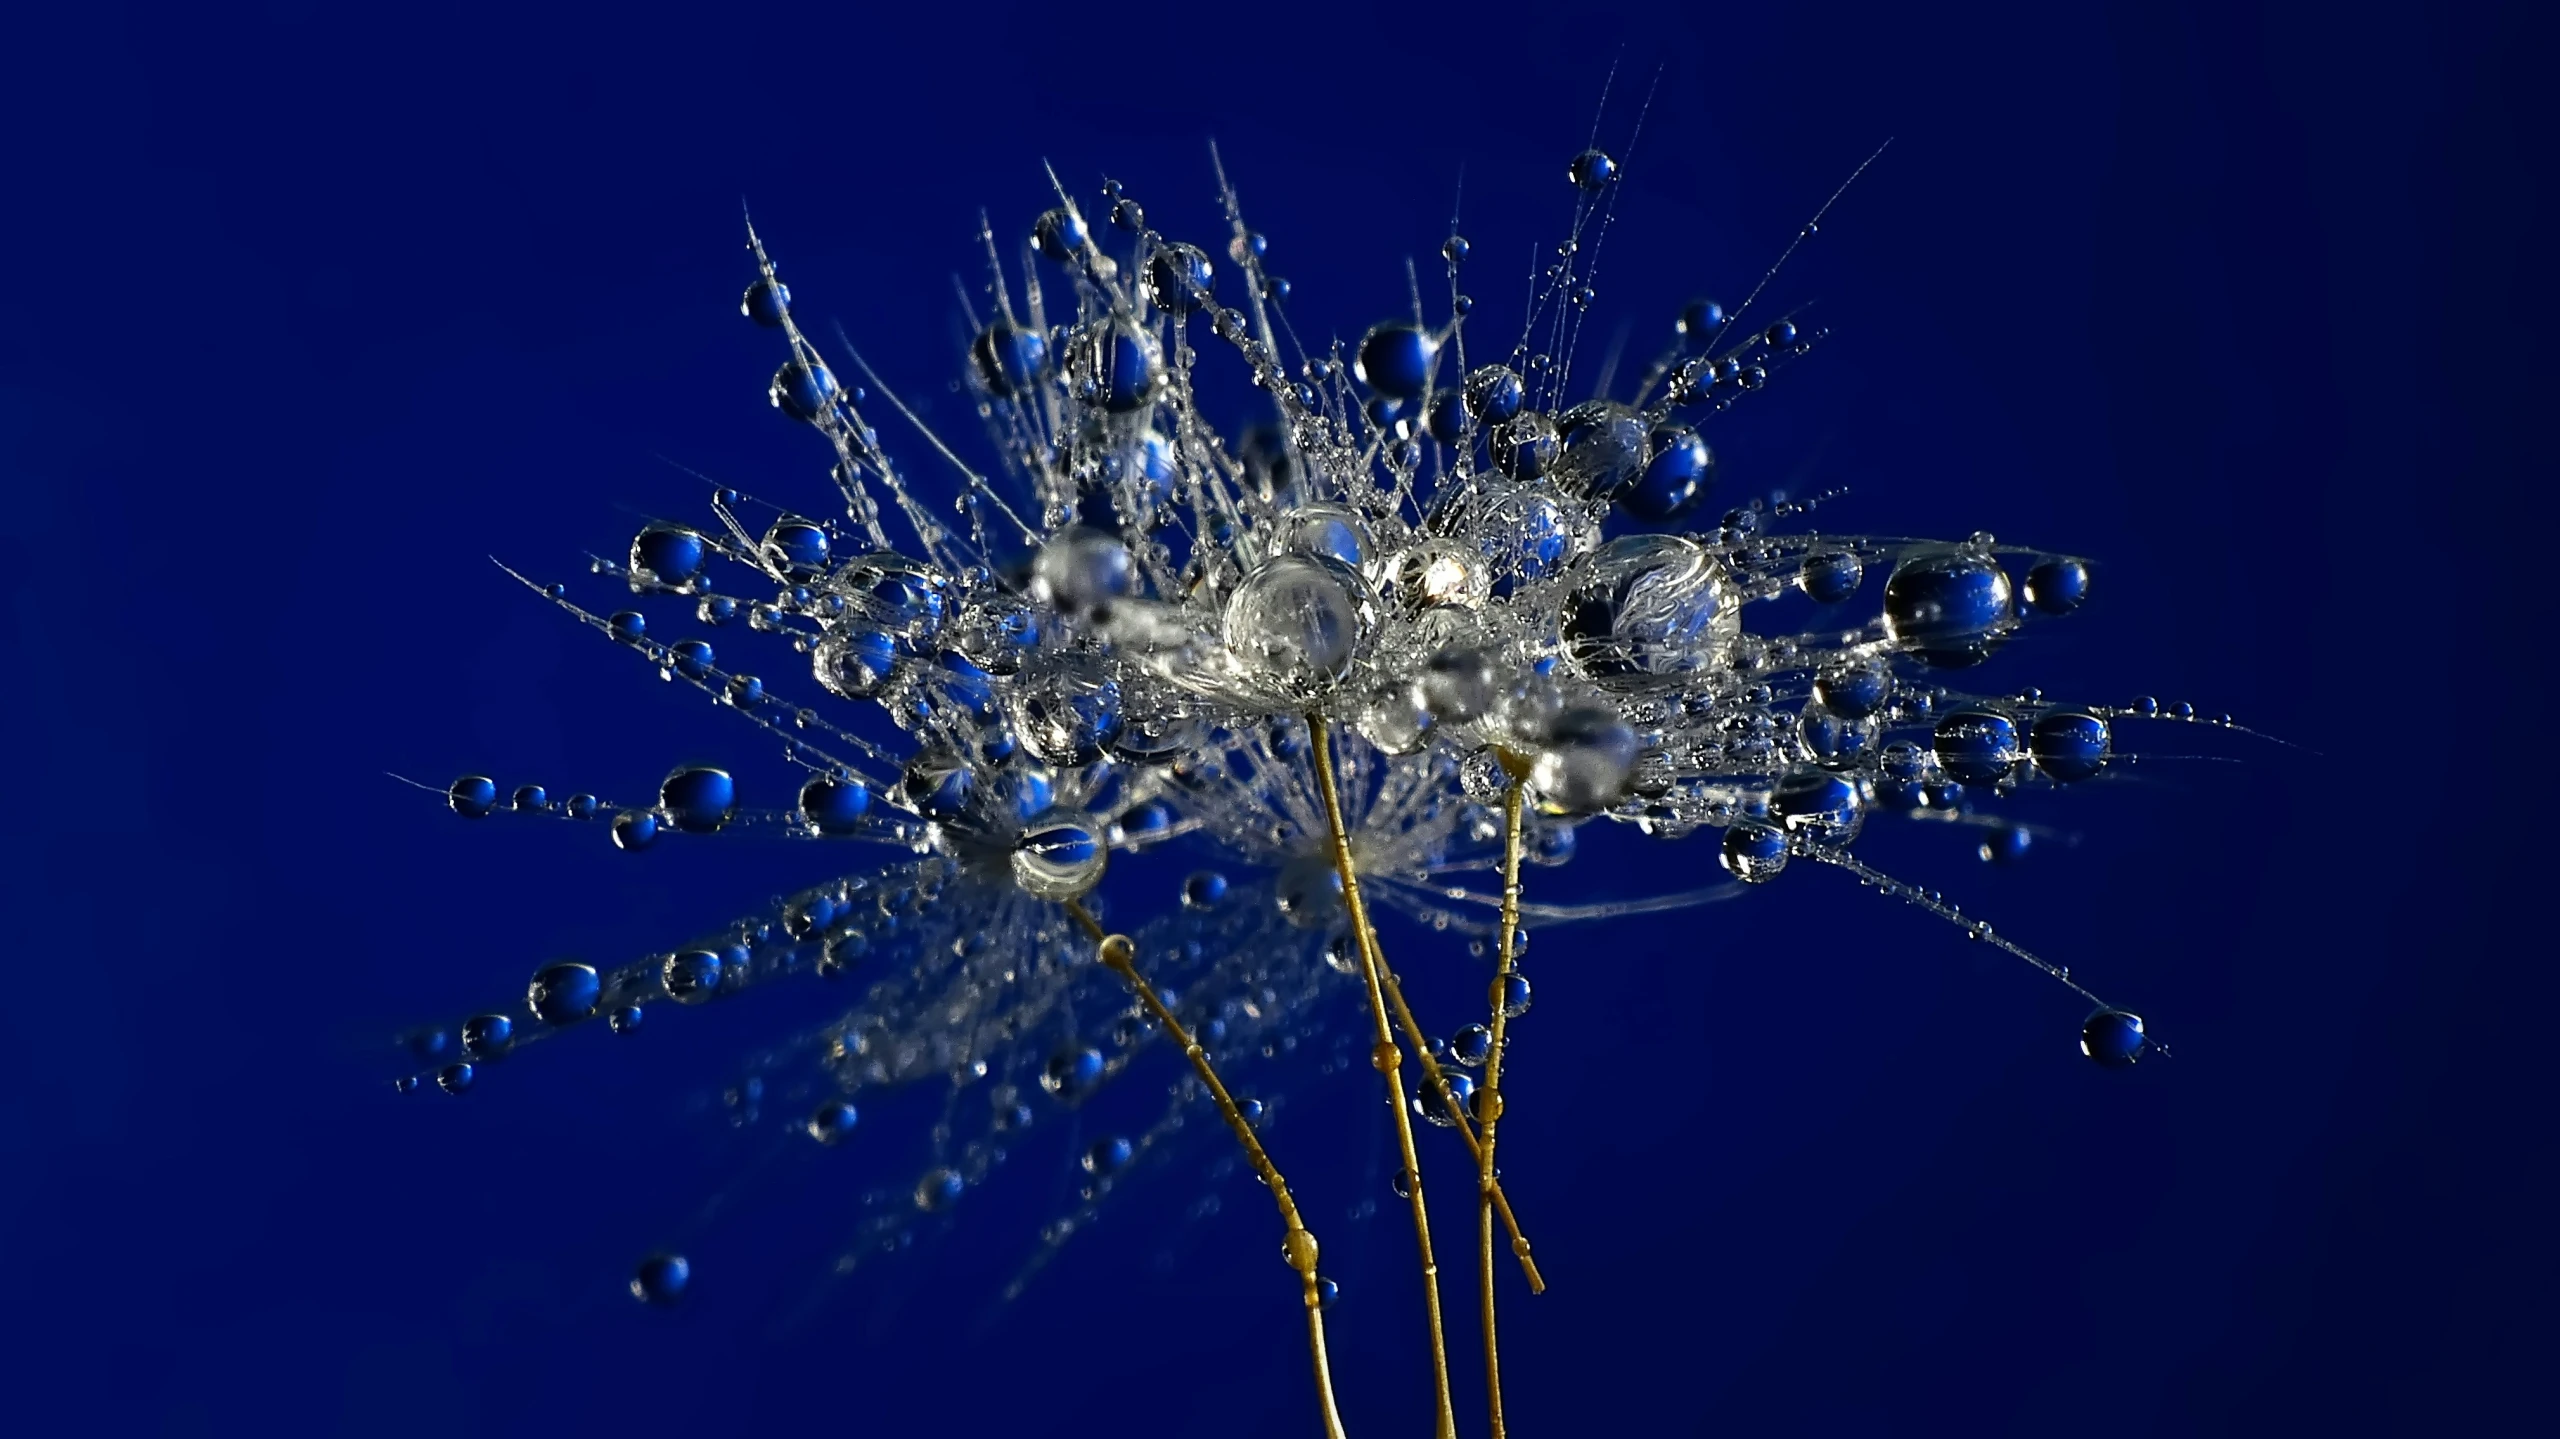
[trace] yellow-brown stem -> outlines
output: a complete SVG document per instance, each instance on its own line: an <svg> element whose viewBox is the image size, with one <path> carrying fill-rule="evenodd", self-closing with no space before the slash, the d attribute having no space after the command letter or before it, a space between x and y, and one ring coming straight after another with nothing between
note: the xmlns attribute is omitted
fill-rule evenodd
<svg viewBox="0 0 2560 1439"><path fill-rule="evenodd" d="M1397 1019L1398 1026L1416 1050L1424 1068L1429 1093L1445 1093L1445 1072L1432 1055L1430 1044L1401 993L1399 982L1392 970L1382 970L1381 977L1387 999ZM1528 1281L1533 1295L1545 1293L1546 1284L1498 1176L1494 1186L1494 1206L1510 1237L1512 1249ZM1481 1147L1469 1117L1462 1111L1456 1111L1454 1130L1467 1150L1470 1164L1481 1166Z"/></svg>
<svg viewBox="0 0 2560 1439"><path fill-rule="evenodd" d="M1506 1432L1501 1391L1497 1334L1494 1244L1495 1159L1498 1125L1505 1105L1500 1086L1508 1013L1506 986L1515 969L1518 930L1523 816L1523 782L1515 775L1504 795L1503 891L1498 930L1498 967L1491 989L1491 1040L1478 1107L1483 1130L1478 1154L1480 1190L1480 1269L1483 1333L1486 1362L1491 1436L1505 1439Z"/></svg>
<svg viewBox="0 0 2560 1439"><path fill-rule="evenodd" d="M1373 1063L1386 1079L1387 1098L1396 1126L1407 1190L1420 1251L1435 1388L1436 1430L1441 1439L1454 1439L1455 1433L1440 1295L1423 1184L1400 1072L1402 1057L1389 1022L1381 977L1385 967L1359 888L1333 763L1328 725L1320 715L1310 713L1309 722L1315 776L1327 820L1334 862L1343 890L1342 898L1361 950L1365 984L1374 1025Z"/></svg>
<svg viewBox="0 0 2560 1439"><path fill-rule="evenodd" d="M1086 934L1096 942L1101 963L1120 976L1183 1052L1247 1154L1248 1160L1273 1197L1284 1223L1284 1259L1299 1275L1322 1419L1328 1439L1345 1439L1332 1387L1324 1335L1316 1237L1307 1228L1284 1179L1196 1039L1174 1015L1148 980L1137 971L1135 943L1124 935L1108 934L1080 901L1069 900L1066 909Z"/></svg>

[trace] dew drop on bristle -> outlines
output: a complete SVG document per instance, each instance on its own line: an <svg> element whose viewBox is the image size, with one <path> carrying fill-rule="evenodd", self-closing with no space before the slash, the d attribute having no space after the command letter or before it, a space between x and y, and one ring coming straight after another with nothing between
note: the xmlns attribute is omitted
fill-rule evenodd
<svg viewBox="0 0 2560 1439"><path fill-rule="evenodd" d="M812 423L829 411L838 392L838 384L830 369L818 362L793 359L778 367L768 387L768 397L771 405L793 419Z"/></svg>
<svg viewBox="0 0 2560 1439"><path fill-rule="evenodd" d="M2106 721L2085 712L2059 711L2040 716L2030 728L2029 749L2037 769L2056 782L2069 783L2084 780L2100 772L2111 752L2111 738Z"/></svg>
<svg viewBox="0 0 2560 1439"><path fill-rule="evenodd" d="M806 1122L805 1129L811 1138L824 1145L834 1146L852 1133L857 1124L858 1112L855 1105L841 1099L829 1099L818 1104Z"/></svg>
<svg viewBox="0 0 2560 1439"><path fill-rule="evenodd" d="M673 1305L682 1298L690 1282L690 1264L680 1255L660 1253L648 1256L637 1265L629 1282L629 1290L635 1299L656 1306Z"/></svg>
<svg viewBox="0 0 2560 1439"><path fill-rule="evenodd" d="M668 822L678 830L689 834L710 834L726 826L736 809L735 783L726 771L702 765L676 770L661 784L659 804Z"/></svg>
<svg viewBox="0 0 2560 1439"><path fill-rule="evenodd" d="M1307 700L1328 692L1346 677L1375 626L1374 604L1365 579L1356 571L1329 556L1279 555L1263 562L1239 584L1227 604L1223 621L1225 642L1252 681L1285 696Z"/></svg>
<svg viewBox="0 0 2560 1439"><path fill-rule="evenodd" d="M2010 582L1995 558L1967 549L1949 549L1909 558L1892 573L1885 586L1885 627L1888 637L1934 667L1960 668L1979 663L2000 646L2016 623Z"/></svg>
<svg viewBox="0 0 2560 1439"><path fill-rule="evenodd" d="M1619 168L1613 158L1596 148L1580 152L1569 165L1568 177L1575 186L1586 193L1595 194L1603 190L1619 177Z"/></svg>
<svg viewBox="0 0 2560 1439"><path fill-rule="evenodd" d="M971 347L971 359L979 379L989 392L1001 398L1019 398L1030 393L1046 376L1048 368L1048 342L1038 332L1026 329L1008 320L999 320L978 334Z"/></svg>
<svg viewBox="0 0 2560 1439"><path fill-rule="evenodd" d="M705 679L715 661L715 653L709 642L688 639L669 646L668 656L672 673L690 680Z"/></svg>
<svg viewBox="0 0 2560 1439"><path fill-rule="evenodd" d="M1071 811L1051 811L1030 821L1016 840L1011 853L1011 868L1018 887L1035 898L1057 901L1075 899L1090 891L1102 879L1108 855L1099 821L1088 815Z"/></svg>
<svg viewBox="0 0 2560 1439"><path fill-rule="evenodd" d="M1943 773L1963 784L1994 784L2009 777L2023 757L2016 724L2006 716L1991 711L1963 711L1941 718L1933 732L1933 748Z"/></svg>
<svg viewBox="0 0 2560 1439"><path fill-rule="evenodd" d="M466 1021L461 1030L461 1045L463 1054L470 1059L483 1062L503 1057L512 1048L514 1041L514 1023L507 1015L493 1013L476 1016Z"/></svg>
<svg viewBox="0 0 2560 1439"><path fill-rule="evenodd" d="M436 1083L441 1090L450 1095L459 1096L469 1092L476 1080L476 1070L470 1062L456 1062L445 1065L437 1072Z"/></svg>
<svg viewBox="0 0 2560 1439"><path fill-rule="evenodd" d="M790 297L788 288L779 279L758 279L746 290L741 303L741 313L758 325L767 328L781 328L789 311Z"/></svg>
<svg viewBox="0 0 2560 1439"><path fill-rule="evenodd" d="M786 575L807 576L826 566L830 551L830 540L822 525L795 515L784 515L770 527L759 547L759 552L769 565Z"/></svg>
<svg viewBox="0 0 2560 1439"><path fill-rule="evenodd" d="M1470 1024L1461 1028L1450 1037L1450 1048L1452 1056L1458 1064L1471 1068L1482 1066L1490 1056L1492 1049L1492 1037L1490 1029L1480 1024Z"/></svg>
<svg viewBox="0 0 2560 1439"><path fill-rule="evenodd" d="M629 553L629 569L635 588L683 589L693 584L704 571L710 549L700 533L679 525L653 523L643 528L633 539Z"/></svg>
<svg viewBox="0 0 2560 1439"><path fill-rule="evenodd" d="M1089 234L1081 218L1070 208L1062 206L1045 211L1035 222L1032 233L1034 245L1045 258L1060 264L1072 263L1089 243Z"/></svg>
<svg viewBox="0 0 2560 1439"><path fill-rule="evenodd" d="M1807 556L1799 572L1798 584L1802 592L1817 603L1828 605L1842 603L1855 594L1864 576L1863 564L1856 554L1844 551L1828 551Z"/></svg>
<svg viewBox="0 0 2560 1439"><path fill-rule="evenodd" d="M1694 509L1713 489L1717 471L1716 455L1701 435L1684 427L1656 430L1651 437L1652 454L1635 483L1616 493L1617 504L1633 518L1648 523L1669 523Z"/></svg>
<svg viewBox="0 0 2560 1439"><path fill-rule="evenodd" d="M1434 1125L1443 1128L1456 1128L1461 1115L1469 1110L1478 1088L1476 1080L1464 1072L1453 1069L1443 1069L1439 1086L1435 1088L1426 1080L1416 1091L1411 1101L1414 1112Z"/></svg>
<svg viewBox="0 0 2560 1439"><path fill-rule="evenodd" d="M1468 413L1482 425L1493 426L1507 422L1519 413L1524 402L1525 390L1520 376L1507 365L1492 364L1479 367L1468 376L1462 390L1463 402Z"/></svg>
<svg viewBox="0 0 2560 1439"><path fill-rule="evenodd" d="M1146 271L1148 296L1158 307L1178 316L1192 313L1208 302L1215 284L1215 268L1206 253L1193 246L1175 243L1158 250L1150 259Z"/></svg>
<svg viewBox="0 0 2560 1439"><path fill-rule="evenodd" d="M454 781L448 790L448 803L453 812L465 818L481 818L492 812L496 804L498 791L494 781L484 776L465 776Z"/></svg>
<svg viewBox="0 0 2560 1439"><path fill-rule="evenodd" d="M1428 333L1408 323L1386 323L1372 328L1357 346L1353 375L1377 394L1401 400L1419 399L1426 391L1437 345Z"/></svg>
<svg viewBox="0 0 2560 1439"><path fill-rule="evenodd" d="M2089 1017L2082 1028L2080 1044L2082 1053L2103 1068L2126 1068L2136 1063L2148 1046L2142 1019L2136 1014L2110 1008L2102 1008Z"/></svg>
<svg viewBox="0 0 2560 1439"><path fill-rule="evenodd" d="M820 774L804 784L798 798L798 808L805 822L822 835L840 836L861 832L871 804L870 790L858 780Z"/></svg>
<svg viewBox="0 0 2560 1439"><path fill-rule="evenodd" d="M958 1201L967 1186L963 1178L957 1171L946 1168L936 1168L921 1178L914 1191L914 1202L917 1209L928 1213L946 1210Z"/></svg>
<svg viewBox="0 0 2560 1439"><path fill-rule="evenodd" d="M660 826L655 815L642 811L624 811L615 816L610 829L612 841L617 848L627 852L634 852L648 848L657 840Z"/></svg>
<svg viewBox="0 0 2560 1439"><path fill-rule="evenodd" d="M2075 610L2086 600L2089 584L2087 567L2078 560L2056 558L2040 561L2029 570L2023 588L2023 597L2028 605L2039 612L2050 615L2065 614Z"/></svg>
<svg viewBox="0 0 2560 1439"><path fill-rule="evenodd" d="M1984 862L1999 865L2012 865L2020 862L2026 858L2033 846L2033 834L2023 826L2009 825L1995 829L1977 848L1977 855Z"/></svg>
<svg viewBox="0 0 2560 1439"><path fill-rule="evenodd" d="M596 969L583 963L564 962L545 967L534 976L528 988L528 1007L545 1023L557 1026L572 1024L589 1017L596 1011L602 996L602 984Z"/></svg>
<svg viewBox="0 0 2560 1439"><path fill-rule="evenodd" d="M707 950L690 950L669 956L662 964L660 976L661 988L671 998L683 1004L697 1004L705 1002L717 994L722 980L724 961L720 954Z"/></svg>
<svg viewBox="0 0 2560 1439"><path fill-rule="evenodd" d="M1734 824L1726 830L1719 850L1719 860L1725 870L1739 880L1752 884L1765 883L1784 870L1790 856L1785 834L1774 826L1755 822Z"/></svg>

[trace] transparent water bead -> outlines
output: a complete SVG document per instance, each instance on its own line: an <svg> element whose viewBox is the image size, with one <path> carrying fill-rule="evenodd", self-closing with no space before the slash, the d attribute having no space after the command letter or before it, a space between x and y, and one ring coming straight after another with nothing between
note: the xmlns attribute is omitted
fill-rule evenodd
<svg viewBox="0 0 2560 1439"><path fill-rule="evenodd" d="M1091 890L1102 878L1107 862L1101 823L1092 816L1072 811L1051 811L1031 821L1016 840L1011 853L1011 869L1018 887L1036 898L1059 901L1077 898Z"/></svg>
<svg viewBox="0 0 2560 1439"><path fill-rule="evenodd" d="M1625 793L1639 745L1633 731L1612 707L1586 703L1567 705L1543 723L1537 736L1529 781L1547 806L1564 812L1579 813L1601 809L1617 802Z"/></svg>
<svg viewBox="0 0 2560 1439"><path fill-rule="evenodd" d="M1994 557L1971 549L1954 547L1906 559L1887 580L1884 601L1886 635L1933 666L1956 668L1980 663L2001 645L2017 624L2010 580Z"/></svg>
<svg viewBox="0 0 2560 1439"><path fill-rule="evenodd" d="M1226 605L1223 627L1226 646L1248 678L1259 686L1291 698L1312 700L1329 692L1346 677L1375 631L1375 604L1367 584L1356 571L1329 556L1283 554L1264 561L1245 577Z"/></svg>
<svg viewBox="0 0 2560 1439"><path fill-rule="evenodd" d="M1124 543L1106 532L1082 526L1072 526L1055 534L1043 543L1033 563L1032 596L1071 616L1095 616L1136 591L1138 579L1135 563Z"/></svg>
<svg viewBox="0 0 2560 1439"><path fill-rule="evenodd" d="M1563 636L1586 671L1596 676L1675 672L1714 662L1740 633L1739 606L1728 603L1707 552L1693 541L1669 535L1629 535L1604 543L1577 565L1574 588L1562 618Z"/></svg>

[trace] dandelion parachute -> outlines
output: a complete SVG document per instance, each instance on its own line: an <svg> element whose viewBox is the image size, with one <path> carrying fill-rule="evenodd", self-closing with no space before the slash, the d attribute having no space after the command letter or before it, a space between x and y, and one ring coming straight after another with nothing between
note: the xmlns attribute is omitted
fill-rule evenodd
<svg viewBox="0 0 2560 1439"><path fill-rule="evenodd" d="M652 520L578 589L507 570L566 616L759 731L804 773L795 794L750 796L718 768L676 769L654 795L618 799L463 777L445 792L466 819L546 817L599 828L626 850L738 831L837 847L843 875L675 946L608 967L540 965L519 1002L410 1037L408 1088L471 1092L497 1057L794 982L816 1014L797 1039L746 1060L749 1117L838 1144L877 1092L938 1084L952 1095L926 1167L867 1202L841 1268L986 1182L1014 1135L1109 1085L1154 1038L1173 1041L1193 1068L1153 1125L1086 1151L1087 1205L1212 1108L1274 1191L1323 1387L1321 1252L1257 1135L1297 1067L1382 1069L1426 1253L1412 1117L1457 1133L1480 1175L1488 1369L1496 1228L1533 1289L1544 1282L1493 1168L1507 1023L1528 1008L1525 930L1728 898L1824 865L1950 921L2077 991L2085 1055L2114 1068L2159 1051L2138 1019L1943 897L1884 875L1856 854L1871 818L1910 814L1968 826L1988 860L2022 854L2033 831L1982 812L1999 796L2090 781L2122 761L2118 729L2160 709L1959 692L1966 670L2089 597L2087 562L1974 534L1952 541L1834 532L1817 523L1826 500L1739 503L1698 524L1722 479L1714 434L1827 333L1800 316L1697 300L1633 382L1577 392L1571 361L1622 167L1597 149L1573 158L1574 220L1507 346L1471 328L1466 239L1447 237L1443 304L1314 344L1222 170L1223 236L1167 237L1116 184L1092 215L1066 190L1012 246L981 222L988 281L961 363L983 435L932 431L848 345L812 338L761 235L741 310L780 341L769 400L831 450L833 491L772 503L721 488L701 521ZM1522 869L1570 865L1581 827L1611 822L1714 856L1715 884L1608 905L1555 902ZM1424 1029L1383 962L1371 905L1493 943L1489 1010ZM1095 892L1114 858L1179 844L1216 859L1122 934L1106 931ZM1243 416L1217 414L1196 385L1216 367L1239 369L1258 397ZM631 1280L642 1299L673 1304L687 1286L682 1257L657 1254Z"/></svg>

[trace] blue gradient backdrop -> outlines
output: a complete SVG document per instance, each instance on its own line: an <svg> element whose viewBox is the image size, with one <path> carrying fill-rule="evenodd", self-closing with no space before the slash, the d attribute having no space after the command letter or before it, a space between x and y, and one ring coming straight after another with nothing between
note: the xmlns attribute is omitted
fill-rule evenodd
<svg viewBox="0 0 2560 1439"><path fill-rule="evenodd" d="M763 1154L682 1105L811 997L775 992L615 1045L589 1034L507 1066L465 1102L391 1095L370 1047L398 1025L511 995L542 958L639 954L821 873L810 847L686 843L633 859L570 826L464 825L383 770L640 794L675 760L721 759L779 804L773 756L503 581L486 554L569 579L645 511L693 513L702 489L659 454L770 496L823 496L823 452L764 405L772 343L736 317L743 195L801 295L963 434L954 300L980 203L1012 234L1040 206L1044 156L1083 194L1112 172L1175 234L1214 234L1205 140L1216 137L1309 327L1349 333L1401 307L1403 255L1431 256L1463 171L1472 286L1497 332L1514 323L1527 255L1569 212L1562 172L1622 54L1602 133L1629 161L1600 310L1649 345L1690 292L1737 296L1860 156L1897 139L1775 293L1813 303L1835 338L1722 430L1730 492L1851 485L1835 526L2027 540L2101 560L2097 603L2003 655L1991 679L2117 702L2143 690L2234 713L2306 750L2137 731L2134 746L2244 760L2163 764L2046 813L2082 842L1994 872L1940 831L1880 825L1870 857L1951 892L2149 1016L2180 1057L2111 1076L2077 1058L2072 998L1941 926L1817 872L1719 909L1542 937L1513 1069L1505 1167L1556 1289L1509 1308L1514 1421L1524 1434L2485 1433L2523 1406L2551 1348L2543 817L2549 432L2549 16L2535 7L2285 5L1266 8L403 9L270 1L238 7L14 6L0 25L0 545L10 596L0 1078L0 1396L12 1434L1311 1433L1293 1301L1251 1188L1194 1224L1195 1175L1140 1183L1010 1309L990 1303L1067 1187L1063 1133L1027 1146L949 1238L845 1287L818 1284L860 1185L912 1176L921 1118L875 1114L847 1151ZM1358 1434L1417 1433L1427 1417L1406 1231L1346 1212L1384 1187L1368 1088L1305 1084L1273 1140L1327 1238L1344 1406ZM1707 849L1601 841L1555 893L1636 893L1688 883ZM628 1260L660 1242L693 1254L698 1292L671 1315L618 1294ZM1454 1015L1476 990L1462 959L1406 947L1429 1008ZM1122 913L1168 899L1177 864L1114 874Z"/></svg>

